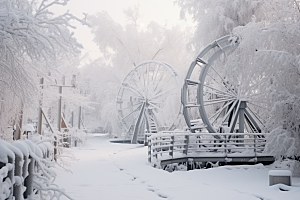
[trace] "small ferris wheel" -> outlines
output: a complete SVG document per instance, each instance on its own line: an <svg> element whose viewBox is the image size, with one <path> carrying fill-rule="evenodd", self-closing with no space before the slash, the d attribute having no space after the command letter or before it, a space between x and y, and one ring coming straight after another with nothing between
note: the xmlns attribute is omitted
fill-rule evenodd
<svg viewBox="0 0 300 200"><path fill-rule="evenodd" d="M125 139L130 139L132 144L140 141L144 141L144 136L145 130L149 133L156 133L163 130L171 130L175 128L175 124L174 123L180 111L180 102L177 101L180 99L180 89L178 83L178 73L169 64L162 62L152 60L143 62L138 65L129 72L124 79L119 89L117 97L117 108L119 121L121 124L126 134Z"/></svg>

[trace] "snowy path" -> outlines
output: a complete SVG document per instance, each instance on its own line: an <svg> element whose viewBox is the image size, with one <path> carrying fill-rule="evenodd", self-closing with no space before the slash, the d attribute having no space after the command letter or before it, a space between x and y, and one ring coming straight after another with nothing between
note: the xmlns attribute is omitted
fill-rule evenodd
<svg viewBox="0 0 300 200"><path fill-rule="evenodd" d="M129 145L121 145L109 143L108 139L101 137L95 137L89 140L89 144L87 147L79 148L74 148L74 152L79 161L80 162L72 162L72 173L58 172L57 182L59 186L64 188L71 197L77 200L81 200L88 199L88 200L109 199L113 200L116 199L160 199L152 192L145 190L145 187L137 182L132 181L133 177L129 175L121 169L114 163L114 159L110 158L116 153L133 146ZM148 198L143 198L145 194Z"/></svg>
<svg viewBox="0 0 300 200"><path fill-rule="evenodd" d="M293 178L293 186L288 188L290 191L283 192L279 190L278 185L271 187L268 186L268 173L269 169L261 165L249 166L240 166L222 167L206 170L199 170L176 172L171 173L161 170L153 168L147 163L147 148L141 145L121 144L111 144L105 136L99 137L90 137L88 141L89 146L77 148L70 149L80 161L72 161L72 165L71 169L73 174L57 170L58 176L56 182L60 187L64 188L71 197L77 200L107 200L126 200L132 199L155 200L170 199L174 200L193 199L205 199L212 200L216 199L245 200L259 200L257 199L282 200L286 199L293 200L299 200L300 192L300 178Z"/></svg>

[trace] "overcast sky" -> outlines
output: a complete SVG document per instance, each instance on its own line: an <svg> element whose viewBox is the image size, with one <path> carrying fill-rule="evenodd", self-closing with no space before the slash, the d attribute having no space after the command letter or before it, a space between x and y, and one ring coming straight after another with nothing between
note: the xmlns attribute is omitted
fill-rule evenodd
<svg viewBox="0 0 300 200"><path fill-rule="evenodd" d="M107 11L110 16L117 22L121 24L125 24L126 20L124 15L123 10L131 6L136 5L140 5L140 12L142 16L141 23L144 23L146 25L151 21L155 21L162 25L168 24L170 26L179 23L184 26L185 22L181 20L179 15L180 11L179 7L174 5L172 0L70 0L66 8L70 10L70 12L80 17L83 16L82 13L87 13L91 15L99 11L103 10ZM90 32L90 28L78 25L75 31L75 36L80 43L84 45L84 52L89 52L92 59L94 59L100 56L96 45L92 41L93 36Z"/></svg>

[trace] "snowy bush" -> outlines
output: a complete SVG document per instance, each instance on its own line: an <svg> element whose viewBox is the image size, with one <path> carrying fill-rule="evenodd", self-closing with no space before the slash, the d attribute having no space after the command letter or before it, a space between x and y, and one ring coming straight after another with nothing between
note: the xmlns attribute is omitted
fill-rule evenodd
<svg viewBox="0 0 300 200"><path fill-rule="evenodd" d="M74 160L76 159L70 148L74 146L76 142L77 146L84 146L86 143L87 136L85 132L76 128L72 128L65 132L54 131L54 133L50 132L44 132L44 135L35 134L31 136L30 140L34 141L34 142L39 144L40 143L49 142L49 143L53 149L52 155L51 156L51 160L57 162L53 163L60 168L68 172L70 172L69 168L70 166L70 160Z"/></svg>
<svg viewBox="0 0 300 200"><path fill-rule="evenodd" d="M87 134L85 130L76 128L70 128L68 132L69 136L71 140L71 145L74 146L82 146L86 145L87 138Z"/></svg>
<svg viewBox="0 0 300 200"><path fill-rule="evenodd" d="M292 176L296 177L300 177L300 161L293 160L289 159L281 159L274 162L274 163L270 165L270 169L279 169L288 170L292 171Z"/></svg>
<svg viewBox="0 0 300 200"><path fill-rule="evenodd" d="M298 136L287 130L282 128L283 127L279 127L273 130L272 130L270 135L268 136L267 140L268 142L266 146L265 152L267 152L274 156L278 159L285 157L296 158L299 154L299 148L300 142L299 144L299 139L296 139L295 136L298 137Z"/></svg>

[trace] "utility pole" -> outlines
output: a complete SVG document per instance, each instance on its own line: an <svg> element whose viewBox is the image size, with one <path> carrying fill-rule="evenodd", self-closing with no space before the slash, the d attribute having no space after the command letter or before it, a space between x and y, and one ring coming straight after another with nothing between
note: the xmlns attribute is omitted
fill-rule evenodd
<svg viewBox="0 0 300 200"><path fill-rule="evenodd" d="M50 85L53 86L58 87L59 91L59 95L58 108L58 121L57 125L58 127L58 131L61 132L62 115L62 88L65 87L71 87L75 88L76 79L76 75L73 75L72 78L71 85L65 85L65 76L63 76L62 80L62 84ZM54 152L55 156L57 154L57 150L55 147ZM55 146L57 146L57 141L55 141ZM54 139L57 140L57 139L58 138Z"/></svg>
<svg viewBox="0 0 300 200"><path fill-rule="evenodd" d="M62 85L58 85L59 91L59 95L58 110L58 131L62 132L61 131L62 115L62 89L65 85L65 78L63 75L62 81Z"/></svg>
<svg viewBox="0 0 300 200"><path fill-rule="evenodd" d="M42 114L43 116L42 111L42 101L43 95L41 91L41 99L39 101L39 109L38 118L38 122L37 133L41 135L42 131L42 116L43 118ZM41 89L43 89L44 79L45 78L41 78L40 81L40 85Z"/></svg>
<svg viewBox="0 0 300 200"><path fill-rule="evenodd" d="M71 122L71 126L74 127L74 111L72 111Z"/></svg>
<svg viewBox="0 0 300 200"><path fill-rule="evenodd" d="M82 115L82 106L79 106L79 110L78 125L78 129L82 128L81 127L81 124L83 124ZM86 91L84 91L84 95L86 98ZM82 94L81 90L80 93L81 94Z"/></svg>
<svg viewBox="0 0 300 200"><path fill-rule="evenodd" d="M51 86L55 86L59 88L59 93L58 110L58 122L57 127L58 125L58 131L62 132L61 131L62 115L62 88L65 87L71 87L75 88L76 86L76 75L73 75L71 83L71 85L65 85L65 77L62 78L62 84L51 85Z"/></svg>
<svg viewBox="0 0 300 200"><path fill-rule="evenodd" d="M81 127L81 118L82 106L79 106L79 111L78 124L78 129L82 128Z"/></svg>

